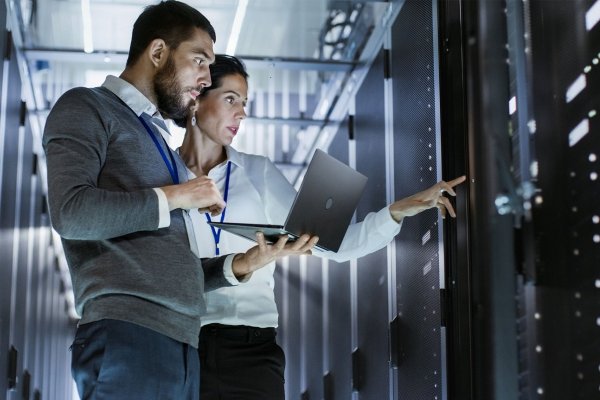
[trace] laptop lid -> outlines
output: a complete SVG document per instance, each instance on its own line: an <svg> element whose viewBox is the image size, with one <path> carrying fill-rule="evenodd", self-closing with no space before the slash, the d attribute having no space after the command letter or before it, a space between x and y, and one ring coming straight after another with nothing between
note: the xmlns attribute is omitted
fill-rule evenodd
<svg viewBox="0 0 600 400"><path fill-rule="evenodd" d="M317 247L325 250L338 251L363 191L367 181L366 177L323 151L317 149L312 158L300 188L290 210L284 226L260 224L246 224L231 222L211 222L210 225L247 238L254 241L256 231L262 231L268 241L273 242L282 234L288 234L289 239L293 240L305 233L319 236Z"/></svg>
<svg viewBox="0 0 600 400"><path fill-rule="evenodd" d="M290 211L284 227L289 232L298 236L305 233L319 236L318 245L332 251L337 251L344 237L367 181L366 177L323 151L317 149L308 167L301 186Z"/></svg>

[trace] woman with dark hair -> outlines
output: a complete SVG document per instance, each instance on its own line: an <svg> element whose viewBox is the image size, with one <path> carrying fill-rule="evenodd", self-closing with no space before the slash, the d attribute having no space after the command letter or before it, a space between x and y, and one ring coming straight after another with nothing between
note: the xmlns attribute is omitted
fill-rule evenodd
<svg viewBox="0 0 600 400"><path fill-rule="evenodd" d="M210 66L212 84L197 98L195 110L188 119L186 136L179 152L191 172L197 176L206 175L214 181L224 197L226 206L221 215L214 217L197 215L198 219L255 223L283 224L296 195L295 189L268 158L236 151L231 145L246 114L245 110L248 88L248 75L241 61L234 57L216 54L215 63ZM207 311L202 320L199 349L201 365L201 399L284 399L285 356L275 340L278 314L273 291L275 262L255 272L244 285L217 289L205 294ZM399 231L403 217L417 214L426 209L437 207L455 217L454 211L443 191L454 195L453 187L465 179L460 178L447 183L443 181L426 190L392 204L376 213L370 213L362 222L350 225L338 253L312 250L314 255L338 261L345 261L363 256L386 246ZM208 251L203 257L242 251L252 246L251 241L232 235L224 234L205 223L198 239Z"/></svg>

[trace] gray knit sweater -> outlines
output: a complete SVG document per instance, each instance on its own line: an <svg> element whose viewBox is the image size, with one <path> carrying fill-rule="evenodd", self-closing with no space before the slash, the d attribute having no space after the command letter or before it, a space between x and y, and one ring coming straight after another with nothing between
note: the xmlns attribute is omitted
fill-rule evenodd
<svg viewBox="0 0 600 400"><path fill-rule="evenodd" d="M47 159L49 208L52 225L61 236L73 283L77 311L82 316L81 324L108 318L131 322L154 330L182 342L197 346L201 315L204 311L203 288L211 289L229 285L223 273L223 257L199 260L191 252L181 209L170 212L171 223L168 228L157 229L159 218L157 195L152 188L173 184L169 171L154 143L134 113L107 88L76 88L65 93L54 106L46 122L43 141ZM185 181L185 165L175 153L180 181Z"/></svg>

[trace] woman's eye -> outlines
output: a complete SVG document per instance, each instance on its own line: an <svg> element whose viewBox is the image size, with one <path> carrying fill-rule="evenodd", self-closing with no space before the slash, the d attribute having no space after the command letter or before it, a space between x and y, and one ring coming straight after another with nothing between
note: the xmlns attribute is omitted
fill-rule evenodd
<svg viewBox="0 0 600 400"><path fill-rule="evenodd" d="M204 60L200 58L194 58L194 62L198 65L201 65L202 64Z"/></svg>
<svg viewBox="0 0 600 400"><path fill-rule="evenodd" d="M228 104L233 104L235 101L236 100L232 97L227 97L226 100L226 102L230 103Z"/></svg>

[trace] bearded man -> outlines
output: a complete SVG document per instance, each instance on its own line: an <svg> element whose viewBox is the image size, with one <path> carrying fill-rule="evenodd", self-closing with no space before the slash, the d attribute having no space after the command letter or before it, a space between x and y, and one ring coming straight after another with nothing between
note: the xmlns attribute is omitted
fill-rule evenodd
<svg viewBox="0 0 600 400"><path fill-rule="evenodd" d="M197 352L200 318L204 310L203 291L241 283L256 269L278 257L307 253L316 240L305 236L292 244L284 238L274 245L267 245L262 237L258 237L259 245L242 254L234 254L208 259L197 258L199 244L186 210L197 208L217 215L226 206L215 184L206 175L189 180L185 165L177 153L170 148L170 134L164 119L185 119L188 111L203 88L211 84L209 66L214 60L213 45L217 37L211 23L198 11L182 2L164 1L144 9L134 24L129 55L125 69L119 77L109 75L101 88L72 88L57 101L47 119L43 139L48 175L48 201L52 225L61 237L73 284L77 311L81 316L72 346L72 371L81 399L197 399L199 395L199 365Z"/></svg>

